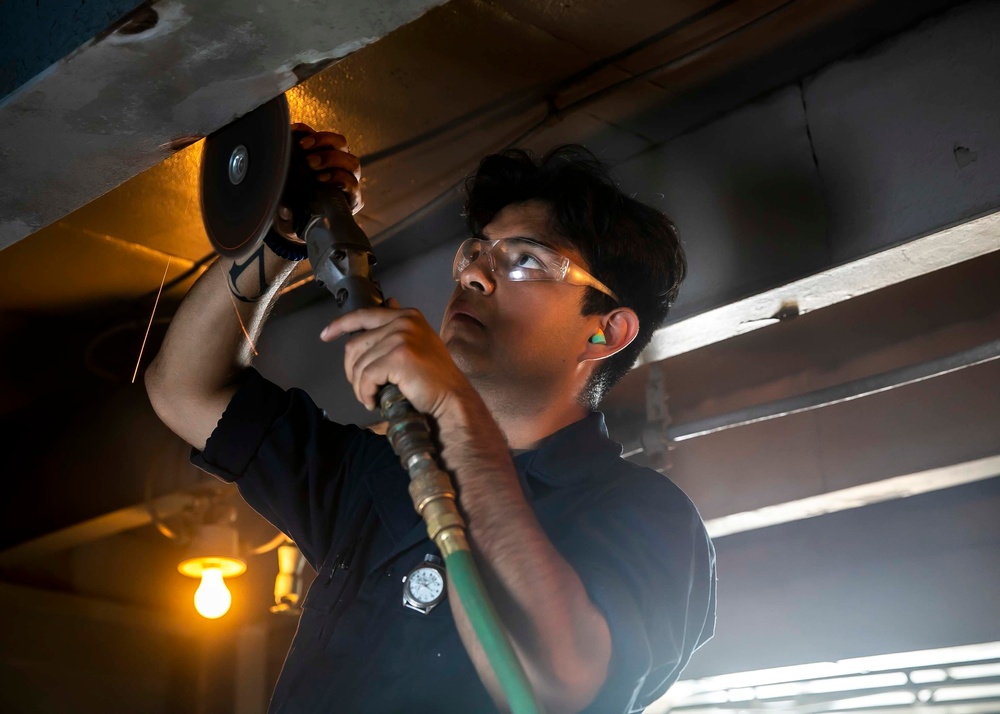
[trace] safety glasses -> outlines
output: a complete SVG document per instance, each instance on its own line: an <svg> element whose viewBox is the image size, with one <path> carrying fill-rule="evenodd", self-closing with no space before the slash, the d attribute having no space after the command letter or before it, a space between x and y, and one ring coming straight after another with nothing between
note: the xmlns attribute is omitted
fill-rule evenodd
<svg viewBox="0 0 1000 714"><path fill-rule="evenodd" d="M502 278L512 281L544 281L563 282L580 286L592 287L609 296L620 303L619 299L612 290L563 255L537 242L523 238L509 238L490 241L478 238L469 238L460 245L453 262L453 279L459 281L463 272L478 259L485 255L492 272Z"/></svg>

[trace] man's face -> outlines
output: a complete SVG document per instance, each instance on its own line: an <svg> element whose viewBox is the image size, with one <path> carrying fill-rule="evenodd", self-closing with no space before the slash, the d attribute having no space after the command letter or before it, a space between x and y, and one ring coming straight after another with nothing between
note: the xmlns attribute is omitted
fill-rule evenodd
<svg viewBox="0 0 1000 714"><path fill-rule="evenodd" d="M481 256L463 271L445 313L440 333L457 365L478 388L521 390L563 387L578 369L578 357L585 347L590 327L579 311L585 288L560 282L542 281L513 282L493 274L486 256ZM504 207L484 229L482 237L491 240L519 237L545 244L568 257L582 267L588 267L578 252L553 233L549 225L549 209L544 202L530 201Z"/></svg>

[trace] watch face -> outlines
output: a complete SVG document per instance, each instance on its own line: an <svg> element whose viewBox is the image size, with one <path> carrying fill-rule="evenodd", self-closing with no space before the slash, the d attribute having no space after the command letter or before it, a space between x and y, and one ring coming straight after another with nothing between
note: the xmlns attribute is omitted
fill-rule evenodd
<svg viewBox="0 0 1000 714"><path fill-rule="evenodd" d="M406 584L407 591L414 601L421 604L431 604L440 598L444 590L444 577L438 569L430 567L420 567L412 572L408 578Z"/></svg>

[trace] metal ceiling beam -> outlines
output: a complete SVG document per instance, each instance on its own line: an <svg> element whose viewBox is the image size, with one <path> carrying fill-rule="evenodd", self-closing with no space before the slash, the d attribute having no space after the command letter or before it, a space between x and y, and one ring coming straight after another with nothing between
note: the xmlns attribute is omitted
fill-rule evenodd
<svg viewBox="0 0 1000 714"><path fill-rule="evenodd" d="M995 340L961 352L915 365L910 365L860 379L807 393L755 406L735 412L699 420L667 429L667 434L670 440L679 442L765 421L839 404L948 374L964 368L976 366L1000 358L1000 340Z"/></svg>
<svg viewBox="0 0 1000 714"><path fill-rule="evenodd" d="M814 517L940 490L995 477L1000 474L1000 454L984 458L899 476L801 499L709 519L705 522L709 533L714 538L745 532Z"/></svg>
<svg viewBox="0 0 1000 714"><path fill-rule="evenodd" d="M667 325L656 332L649 346L644 350L637 365L649 364L688 352L869 293L1000 249L1000 210L981 217L858 259Z"/></svg>
<svg viewBox="0 0 1000 714"><path fill-rule="evenodd" d="M193 142L289 89L320 70L423 14L444 0L385 0L374 8L366 3L261 0L251 9L236 0L182 2L167 0L141 6L111 32L100 34L0 101L0 175L17 178L0 185L0 250L82 206Z"/></svg>
<svg viewBox="0 0 1000 714"><path fill-rule="evenodd" d="M166 518L181 512L195 502L195 498L191 493L178 492L156 498L149 504L136 504L50 532L0 552L0 569L35 560L122 532L145 526L152 522L151 507L159 518Z"/></svg>

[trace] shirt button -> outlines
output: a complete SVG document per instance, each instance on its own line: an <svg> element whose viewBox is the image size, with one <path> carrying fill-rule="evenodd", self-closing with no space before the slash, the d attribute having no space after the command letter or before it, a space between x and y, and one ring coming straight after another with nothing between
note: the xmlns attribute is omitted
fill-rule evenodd
<svg viewBox="0 0 1000 714"><path fill-rule="evenodd" d="M394 573L394 567L391 566L387 568L386 567L385 574L387 577L391 577Z"/></svg>

